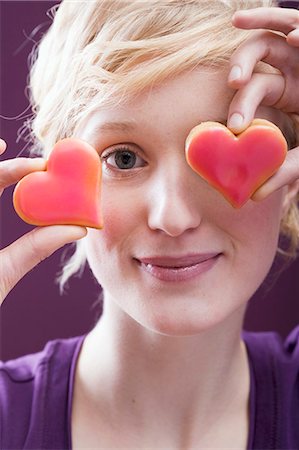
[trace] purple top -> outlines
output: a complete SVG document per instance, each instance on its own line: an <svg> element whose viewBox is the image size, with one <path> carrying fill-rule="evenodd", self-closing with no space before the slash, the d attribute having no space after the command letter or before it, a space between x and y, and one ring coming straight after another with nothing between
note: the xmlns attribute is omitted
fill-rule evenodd
<svg viewBox="0 0 299 450"><path fill-rule="evenodd" d="M0 362L0 388L1 450L16 449L27 449L36 450L47 449L64 450L72 448L71 437L71 420L72 402L75 368L79 352L85 336L50 341L41 352L21 357L12 361ZM250 425L247 449L299 449L299 326L293 330L284 343L276 332L256 333L244 331L243 336L248 351L250 366Z"/></svg>

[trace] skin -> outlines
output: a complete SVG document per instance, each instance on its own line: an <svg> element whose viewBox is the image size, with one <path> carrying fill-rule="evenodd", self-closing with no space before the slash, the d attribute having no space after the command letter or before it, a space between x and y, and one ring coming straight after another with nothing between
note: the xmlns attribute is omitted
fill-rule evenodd
<svg viewBox="0 0 299 450"><path fill-rule="evenodd" d="M141 447L134 439L142 435L143 445L152 446L159 435L159 446L174 448L204 447L236 444L236 448L245 448L248 428L248 407L249 382L247 353L239 337L247 300L261 282L270 267L276 248L280 219L298 188L298 148L292 150L279 172L262 187L254 202L250 201L240 210L236 210L192 172L183 156L184 141L191 128L201 120L214 120L240 113L244 120L240 127L228 126L239 132L257 115L281 124L282 116L275 108L288 112L297 110L299 102L295 96L298 77L298 13L280 10L279 15L272 9L265 12L260 9L238 14L233 18L234 26L280 30L288 35L282 42L258 31L251 42L246 43L232 56L231 67L238 64L242 70L242 77L229 80L230 92L225 85L229 73L207 74L200 70L172 81L116 111L103 111L92 118L82 134L83 139L102 121L132 119L136 126L134 133L120 135L114 132L94 144L100 152L119 142L134 142L147 163L135 175L124 179L105 174L103 182L103 201L106 226L102 232L90 231L87 237L88 258L94 274L105 289L105 310L103 318L86 339L78 363L73 417L74 437L80 439L80 433L86 429L100 439L113 423L118 423L118 434L123 437L122 445ZM83 237L87 231L79 227L46 227L35 230L1 251L2 299L24 273L65 243ZM132 258L164 252L206 251L211 249L223 252L221 258L212 269L198 278L173 287L153 279L139 270ZM34 170L41 170L45 162L19 159L1 163L0 190ZM270 75L251 74L256 61L267 58L274 67L286 67L276 83ZM261 52L261 46L266 46L270 52Z"/></svg>
<svg viewBox="0 0 299 450"><path fill-rule="evenodd" d="M70 243L85 236L87 232L86 228L75 226L53 226L49 227L37 227L0 251L0 277L1 281L0 286L0 306L8 294L11 290L23 276L39 263L65 244ZM16 183L27 174L45 169L46 161L42 158L17 158L0 162L0 196L6 187ZM6 143L0 138L0 155L4 153L6 148Z"/></svg>
<svg viewBox="0 0 299 450"><path fill-rule="evenodd" d="M105 299L104 315L84 343L78 368L83 392L89 392L81 401L97 411L105 411L108 426L117 409L117 421L122 437L130 430L142 429L143 439L150 444L154 434L162 437L170 448L179 448L179 442L210 444L216 409L227 426L228 416L234 424L240 413L242 436L246 437L248 382L248 361L240 336L245 308L248 300L258 287L269 270L276 252L280 223L284 208L287 189L282 188L260 203L251 201L237 211L217 192L192 171L184 158L184 143L190 129L200 122L225 117L234 91L227 89L227 72L200 69L176 78L138 97L121 108L102 110L94 114L83 127L80 137L92 143L104 160L102 197L105 225L103 231L89 230L86 240L87 258L93 273L104 289ZM222 255L213 268L196 278L182 282L165 282L152 277L141 269L134 258L209 252L219 251ZM104 157L125 145L141 157L136 167L125 171L118 169L112 156ZM261 106L256 114L282 126L283 116L279 111ZM129 122L133 128L128 132L118 125L118 130L108 131L107 124L112 121L118 123ZM149 430L143 424L149 423L154 409L158 424ZM136 399L136 410L128 416L128 404ZM228 398L232 398L235 388L238 393L236 401L230 401L229 414L227 410ZM209 430L207 441L197 433L201 429ZM166 429L162 418L167 416L169 422ZM95 413L101 423L103 418Z"/></svg>
<svg viewBox="0 0 299 450"><path fill-rule="evenodd" d="M102 202L105 225L103 231L89 230L87 244L88 260L94 274L104 289L107 302L114 301L131 316L144 326L157 332L178 335L193 334L210 327L223 319L248 299L261 282L268 271L276 250L282 209L282 190L258 204L249 201L240 211L233 208L212 188L193 172L185 160L184 143L189 131L198 123L210 119L225 117L233 92L227 90L226 81L227 73L198 70L182 76L142 95L136 100L117 110L101 110L92 117L79 135L95 147L103 160ZM215 269L201 278L186 283L162 283L144 274L135 260L143 257L183 255L212 252L224 254ZM105 160L107 153L124 147L138 155L137 167L130 170L122 171L116 167L112 156ZM106 124L111 121L121 123L125 121L131 123L132 131L108 131ZM268 118L277 123L281 122L281 112L261 107L261 118ZM227 303L223 298L223 285L226 289ZM126 288L125 299L122 291L125 284ZM235 281L227 284L229 278Z"/></svg>
<svg viewBox="0 0 299 450"><path fill-rule="evenodd" d="M235 66L240 68L239 76L229 76L228 81L230 86L238 90L230 105L228 115L228 126L234 131L239 132L248 126L254 116L256 108L260 104L268 105L288 113L298 113L299 97L298 83L299 67L299 11L294 9L272 8L256 8L246 11L238 11L233 17L232 22L234 26L244 29L254 29L258 30L234 52L231 58L230 67L231 72ZM288 156L284 164L278 172L256 192L254 199L261 200L274 191L287 184L293 183L296 188L298 184L298 172L299 150L297 146ZM254 73L254 67L258 61L264 61L280 71L280 74L260 74ZM232 117L235 113L240 115L243 120L238 126L233 126ZM279 36L276 32L282 33Z"/></svg>
<svg viewBox="0 0 299 450"><path fill-rule="evenodd" d="M235 13L232 20L234 26L247 29L258 29L250 40L243 43L232 56L230 66L231 71L236 65L241 71L237 77L235 73L230 73L228 80L229 86L237 90L228 109L228 126L232 131L240 132L249 124L254 116L258 103L269 105L287 112L291 111L298 113L299 95L297 87L298 79L299 51L299 29L298 10L277 8L258 8ZM59 233L54 233L47 227L35 230L1 251L1 258L3 263L0 267L0 274L2 282L0 288L0 304L4 300L7 294L19 280L26 273L42 260L51 255L56 249L73 240L79 239L86 234L86 230L79 227L59 227ZM262 200L279 188L287 185L291 196L298 186L299 150L297 146L288 155L285 162L278 172L257 191L253 199ZM0 165L0 194L7 187L16 182L28 173L37 170L43 170L46 162L39 158L33 161L29 158L18 158L10 161L2 161ZM275 75L275 81L272 74L257 74L253 72L255 64L262 59L281 71L281 75ZM0 154L4 153L7 144L0 138ZM232 118L236 114L242 117L236 126ZM278 40L276 31L284 34Z"/></svg>

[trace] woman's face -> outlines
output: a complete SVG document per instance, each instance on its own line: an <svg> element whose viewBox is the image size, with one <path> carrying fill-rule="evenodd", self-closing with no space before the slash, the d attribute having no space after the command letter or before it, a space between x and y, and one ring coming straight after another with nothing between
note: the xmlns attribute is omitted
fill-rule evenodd
<svg viewBox="0 0 299 450"><path fill-rule="evenodd" d="M96 147L103 161L102 206L104 221L104 230L89 229L86 243L88 261L95 276L104 289L106 302L114 302L119 308L145 327L160 333L171 335L191 335L211 327L225 320L234 312L243 307L261 283L269 270L276 252L282 209L284 190L277 191L262 202L256 203L250 200L240 209L234 209L225 199L190 168L185 160L184 145L189 131L203 120L226 121L228 106L233 94L226 84L227 73L197 69L149 90L124 106L98 111L90 117L80 136ZM279 112L261 106L256 116L271 120L279 125Z"/></svg>

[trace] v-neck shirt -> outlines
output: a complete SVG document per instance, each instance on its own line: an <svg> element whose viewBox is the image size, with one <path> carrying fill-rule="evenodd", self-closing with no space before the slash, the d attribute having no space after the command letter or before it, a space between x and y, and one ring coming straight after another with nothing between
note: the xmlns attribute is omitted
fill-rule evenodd
<svg viewBox="0 0 299 450"><path fill-rule="evenodd" d="M5 362L0 362L0 427L1 449L22 449L39 450L43 449L72 450L71 425L72 404L77 360L86 335L65 339L58 339L48 342L42 351ZM243 331L242 337L246 345L249 360L250 374L250 414L247 450L284 449L299 449L299 325L290 334L284 342L276 332L253 332Z"/></svg>

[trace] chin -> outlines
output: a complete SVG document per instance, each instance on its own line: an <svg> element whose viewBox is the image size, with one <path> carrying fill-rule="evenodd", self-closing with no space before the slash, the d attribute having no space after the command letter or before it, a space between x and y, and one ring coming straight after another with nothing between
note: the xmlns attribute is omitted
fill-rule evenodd
<svg viewBox="0 0 299 450"><path fill-rule="evenodd" d="M232 311L225 310L224 305L222 305L222 308L208 308L204 312L201 308L196 311L192 308L182 310L182 309L175 311L174 307L167 312L157 311L151 314L147 314L146 317L135 318L136 321L142 326L150 331L161 335L175 337L181 337L194 336L213 329L216 329L227 322L236 321L236 316L239 316L237 323L242 324L246 306L238 307Z"/></svg>

